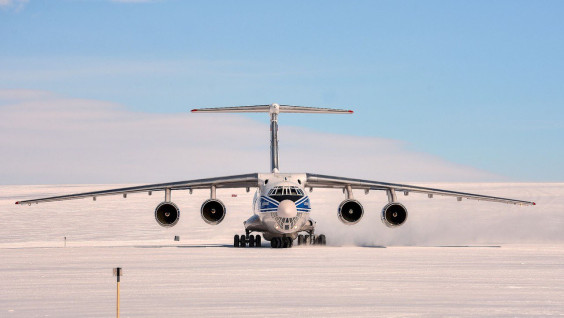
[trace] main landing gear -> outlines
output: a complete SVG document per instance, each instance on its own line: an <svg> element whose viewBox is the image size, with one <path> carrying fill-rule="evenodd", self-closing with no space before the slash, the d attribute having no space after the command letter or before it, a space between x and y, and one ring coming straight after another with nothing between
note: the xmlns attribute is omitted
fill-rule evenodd
<svg viewBox="0 0 564 318"><path fill-rule="evenodd" d="M261 239L261 235L254 235L244 234L240 236L238 235L234 235L234 241L233 246L236 247L247 247L260 247L262 246Z"/></svg>
<svg viewBox="0 0 564 318"><path fill-rule="evenodd" d="M292 238L288 237L273 237L271 241L271 247L274 248L289 248L293 246L293 242Z"/></svg>
<svg viewBox="0 0 564 318"><path fill-rule="evenodd" d="M326 245L326 236L323 234L316 236L318 235L304 235L306 236L299 234L297 240L298 246L303 245L318 245L322 246Z"/></svg>
<svg viewBox="0 0 564 318"><path fill-rule="evenodd" d="M233 247L262 247L262 238L260 234L255 235L249 234L244 234L240 235L234 235L234 240ZM297 238L297 245L317 245L322 246L326 245L326 238L324 234L318 235L311 234L305 235L300 234ZM271 240L271 248L288 248L292 247L294 242L291 237L273 237Z"/></svg>

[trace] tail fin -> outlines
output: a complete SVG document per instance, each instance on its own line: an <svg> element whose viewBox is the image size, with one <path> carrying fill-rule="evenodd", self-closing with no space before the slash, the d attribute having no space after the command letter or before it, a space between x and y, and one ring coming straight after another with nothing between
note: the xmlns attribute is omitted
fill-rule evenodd
<svg viewBox="0 0 564 318"><path fill-rule="evenodd" d="M352 114L353 110L307 107L302 106L280 105L275 103L268 105L240 106L231 107L209 108L192 109L192 112L201 113L210 112L233 113L242 113L261 112L270 113L271 121L271 171L276 174L279 171L278 158L278 140L277 136L278 128L278 113L313 113L336 114Z"/></svg>
<svg viewBox="0 0 564 318"><path fill-rule="evenodd" d="M230 107L208 108L193 109L191 112L212 112L235 113L257 112L278 113L315 113L338 114L351 114L354 112L351 110L339 109L298 106L284 105L273 104L269 105L240 106Z"/></svg>

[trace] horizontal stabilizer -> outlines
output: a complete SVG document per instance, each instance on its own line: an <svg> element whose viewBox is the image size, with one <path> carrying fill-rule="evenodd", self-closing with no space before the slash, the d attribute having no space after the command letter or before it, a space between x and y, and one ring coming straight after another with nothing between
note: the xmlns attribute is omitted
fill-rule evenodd
<svg viewBox="0 0 564 318"><path fill-rule="evenodd" d="M325 108L298 106L284 105L272 104L270 105L239 106L229 107L207 108L193 109L192 112L211 112L234 113L254 113L258 112L291 113L315 113L338 114L351 114L354 112L352 110Z"/></svg>
<svg viewBox="0 0 564 318"><path fill-rule="evenodd" d="M269 112L270 110L270 105L256 105L252 106L240 106L228 107L208 108L192 109L191 112L213 112L234 113L257 112Z"/></svg>

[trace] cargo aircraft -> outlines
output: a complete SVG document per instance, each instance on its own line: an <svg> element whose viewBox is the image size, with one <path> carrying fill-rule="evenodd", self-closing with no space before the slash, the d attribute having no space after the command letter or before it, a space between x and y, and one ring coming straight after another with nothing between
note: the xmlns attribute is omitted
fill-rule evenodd
<svg viewBox="0 0 564 318"><path fill-rule="evenodd" d="M368 191L383 191L387 193L388 203L381 209L381 221L390 228L398 227L406 222L408 215L406 207L398 201L397 194L422 193L431 198L435 195L455 197L459 201L466 199L496 202L519 205L536 205L532 202L402 184L357 179L307 173L283 173L279 172L278 153L278 116L282 113L353 114L351 110L281 105L275 103L266 105L193 109L191 113L250 113L261 112L270 114L270 173L257 173L138 186L19 201L15 204L28 204L86 198L94 198L109 195L123 195L124 199L130 193L144 192L150 195L154 192L164 191L164 201L157 205L154 214L157 223L164 227L172 227L179 221L180 209L171 199L171 191L208 189L211 195L201 206L200 213L203 221L211 225L217 225L224 220L227 210L222 201L216 197L216 190L220 188L245 188L248 193L251 188L256 189L252 207L254 214L244 222L244 235L234 235L233 247L260 247L262 238L270 242L272 248L289 248L297 240L297 245L326 245L326 237L315 233L316 222L310 217L312 206L308 193L315 188L331 188L344 191L344 199L337 208L337 215L340 221L349 225L357 224L364 215L364 206L353 196L353 190Z"/></svg>

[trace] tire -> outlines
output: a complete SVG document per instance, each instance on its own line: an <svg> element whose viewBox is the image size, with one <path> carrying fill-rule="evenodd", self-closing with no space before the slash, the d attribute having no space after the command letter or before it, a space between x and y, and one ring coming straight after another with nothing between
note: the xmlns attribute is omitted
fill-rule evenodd
<svg viewBox="0 0 564 318"><path fill-rule="evenodd" d="M246 239L245 235L241 235L240 238L240 245L238 246L242 247L246 247Z"/></svg>
<svg viewBox="0 0 564 318"><path fill-rule="evenodd" d="M290 245L289 241L292 240L286 237L285 237L283 238L282 239L282 247L285 248L291 247L290 246Z"/></svg>
<svg viewBox="0 0 564 318"><path fill-rule="evenodd" d="M254 235L249 235L249 238L248 243L249 247L254 247L255 245L255 239Z"/></svg>
<svg viewBox="0 0 564 318"><path fill-rule="evenodd" d="M293 239L289 237L287 237L286 240L286 246L287 248L291 248L293 245Z"/></svg>
<svg viewBox="0 0 564 318"><path fill-rule="evenodd" d="M304 236L304 240L303 244L306 245L310 245L310 235L306 235Z"/></svg>
<svg viewBox="0 0 564 318"><path fill-rule="evenodd" d="M299 236L298 234L297 242L298 246L303 245L304 245L304 236L300 234Z"/></svg>
<svg viewBox="0 0 564 318"><path fill-rule="evenodd" d="M321 236L320 234L318 238L319 240L319 245L325 246L326 244L326 237L323 233Z"/></svg>
<svg viewBox="0 0 564 318"><path fill-rule="evenodd" d="M280 238L276 237L274 237L273 239L272 237L271 243L271 247L274 248L279 248L281 244L281 242Z"/></svg>
<svg viewBox="0 0 564 318"><path fill-rule="evenodd" d="M261 244L261 235L256 235L255 240L255 247L259 247L263 246Z"/></svg>
<svg viewBox="0 0 564 318"><path fill-rule="evenodd" d="M233 247L239 247L240 242L239 237L239 235L234 235L234 240Z"/></svg>

